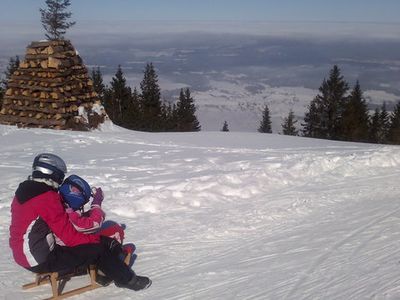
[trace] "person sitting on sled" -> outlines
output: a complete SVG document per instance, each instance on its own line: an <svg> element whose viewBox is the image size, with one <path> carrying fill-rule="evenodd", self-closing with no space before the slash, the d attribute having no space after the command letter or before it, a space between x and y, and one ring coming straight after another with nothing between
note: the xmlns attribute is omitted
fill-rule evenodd
<svg viewBox="0 0 400 300"><path fill-rule="evenodd" d="M113 221L104 221L105 217L105 214L101 207L104 197L103 192L101 188L91 188L89 184L82 178L76 175L71 175L66 178L60 187L59 192L64 202L68 216L70 221L77 231L87 234L95 233L115 239L118 243L123 244L125 226L119 224ZM127 244L122 247L123 253L121 253L121 258L131 266L136 256L132 255L136 247L132 244ZM89 211L84 211L84 206L89 202L91 197L93 197Z"/></svg>
<svg viewBox="0 0 400 300"><path fill-rule="evenodd" d="M118 254L119 250L114 239L96 234L84 234L76 230L69 220L68 216L62 204L62 200L58 190L64 179L67 168L65 163L59 156L49 153L43 153L36 156L33 162L31 176L20 184L16 191L11 206L11 218L9 243L15 262L21 266L35 273L60 272L64 274L76 268L94 264L119 287L135 290L135 291L147 288L151 285L151 281L148 277L136 275L134 271L119 259Z"/></svg>

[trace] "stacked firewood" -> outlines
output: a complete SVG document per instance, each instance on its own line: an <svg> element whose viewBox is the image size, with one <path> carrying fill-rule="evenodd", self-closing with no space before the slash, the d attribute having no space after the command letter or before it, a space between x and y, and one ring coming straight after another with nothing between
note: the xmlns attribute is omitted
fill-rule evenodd
<svg viewBox="0 0 400 300"><path fill-rule="evenodd" d="M65 40L33 42L27 47L25 58L20 63L19 67L11 76L8 82L0 115L0 123L20 126L64 129L75 128L77 123L82 123L82 119L78 117L78 112L82 111L82 107L90 113L94 105L100 101L93 87L93 83L89 76L86 68L70 41Z"/></svg>

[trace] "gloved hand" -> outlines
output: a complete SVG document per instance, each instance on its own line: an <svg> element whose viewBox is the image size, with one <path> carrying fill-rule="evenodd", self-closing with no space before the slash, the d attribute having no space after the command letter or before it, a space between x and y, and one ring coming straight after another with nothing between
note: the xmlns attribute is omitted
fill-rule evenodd
<svg viewBox="0 0 400 300"><path fill-rule="evenodd" d="M100 240L101 242L113 255L118 256L123 252L122 244L120 243L116 240L107 236L100 236Z"/></svg>
<svg viewBox="0 0 400 300"><path fill-rule="evenodd" d="M93 200L91 204L92 206L95 205L102 207L101 206L102 202L104 198L104 196L103 192L101 188L96 188L95 192L93 196Z"/></svg>

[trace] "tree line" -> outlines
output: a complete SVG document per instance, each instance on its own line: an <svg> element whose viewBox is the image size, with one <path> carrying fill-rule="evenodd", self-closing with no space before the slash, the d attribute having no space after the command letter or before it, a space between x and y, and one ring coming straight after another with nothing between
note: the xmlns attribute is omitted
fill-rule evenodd
<svg viewBox="0 0 400 300"><path fill-rule="evenodd" d="M119 65L115 75L113 76L109 87L104 85L102 75L99 68L92 70L92 79L94 84L94 88L100 97L108 115L113 122L118 125L130 129L135 130L156 132L165 131L177 131L181 132L194 131L200 131L201 127L195 113L196 109L189 87L180 90L179 98L173 103L161 101L161 90L158 83L158 76L152 63L148 63L145 67L142 81L140 83L140 92L136 87L132 90L127 84L122 68Z"/></svg>
<svg viewBox="0 0 400 300"><path fill-rule="evenodd" d="M305 114L300 133L296 127L297 121L292 110L289 113L282 124L282 130L284 135L300 135L306 137L335 140L360 142L383 143L400 144L400 100L390 114L387 110L384 102L381 107L376 108L371 116L359 82L358 80L350 91L349 85L344 79L338 66L334 65L330 71L328 79L324 79L319 89L318 95L311 101ZM268 105L263 112L263 118L257 131L265 133L272 133L271 124Z"/></svg>
<svg viewBox="0 0 400 300"><path fill-rule="evenodd" d="M329 73L329 77L323 80L318 93L308 106L299 130L294 113L291 109L281 125L283 134L288 135L346 141L380 143L400 144L400 101L394 108L393 112L388 112L385 103L377 107L371 115L358 80L351 89L342 75L338 66L334 65ZM115 124L132 130L151 131L200 131L201 127L196 115L196 108L189 88L181 89L179 96L176 100L171 102L161 101L161 91L158 81L158 76L152 63L148 63L145 67L139 91L136 87L132 90L128 85L120 65L108 86L104 84L102 74L99 68L93 69L91 75L95 90L98 94L105 108L108 115ZM7 81L19 65L19 57L15 56L9 60L9 64L5 72L5 79L0 82L0 109L2 104L2 99L7 86ZM265 105L258 131L262 133L272 133L271 121L269 107ZM224 121L221 131L229 131L228 122Z"/></svg>

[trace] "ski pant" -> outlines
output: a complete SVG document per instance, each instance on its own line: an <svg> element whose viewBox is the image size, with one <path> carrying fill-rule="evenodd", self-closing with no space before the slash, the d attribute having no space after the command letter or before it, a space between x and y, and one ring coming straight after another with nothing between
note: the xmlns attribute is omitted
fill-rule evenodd
<svg viewBox="0 0 400 300"><path fill-rule="evenodd" d="M122 261L121 261L117 253L111 252L105 245L101 244L85 244L73 247L65 247L57 245L55 247L47 257L45 262L33 267L27 269L35 273L55 272L66 273L76 270L77 268L86 267L92 264L96 265L105 275L113 280L117 283L124 284L128 283L136 274Z"/></svg>

